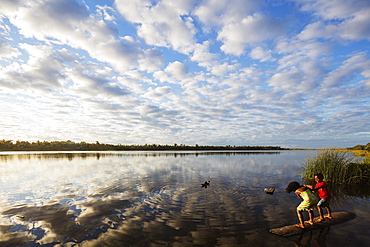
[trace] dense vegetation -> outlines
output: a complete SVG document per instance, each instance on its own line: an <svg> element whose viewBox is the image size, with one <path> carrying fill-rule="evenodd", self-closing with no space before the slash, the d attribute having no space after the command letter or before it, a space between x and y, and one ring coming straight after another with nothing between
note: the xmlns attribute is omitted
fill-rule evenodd
<svg viewBox="0 0 370 247"><path fill-rule="evenodd" d="M350 151L351 152L355 155L357 156L364 157L369 157L370 159L370 143L369 143L365 145L357 145L353 147L349 147L342 150L340 151L346 152Z"/></svg>
<svg viewBox="0 0 370 247"><path fill-rule="evenodd" d="M18 141L14 142L10 140L0 140L0 151L112 151L137 151L141 150L146 151L155 150L159 151L172 150L286 150L278 146L229 146L231 145L223 146L199 146L201 145L190 146L182 144L166 145L153 144L137 145L122 145L102 144L98 142L94 143L90 143L82 142L78 143L70 141L55 141L51 142L43 141L32 142L24 141Z"/></svg>
<svg viewBox="0 0 370 247"><path fill-rule="evenodd" d="M352 150L361 150L370 151L370 143L365 144L367 145L357 145L353 147L349 147L345 149Z"/></svg>
<svg viewBox="0 0 370 247"><path fill-rule="evenodd" d="M355 157L350 153L341 152L337 150L329 149L318 152L316 155L308 157L305 162L302 177L306 182L312 182L315 173L322 173L324 176L326 181L332 184L370 184L370 158L359 159Z"/></svg>

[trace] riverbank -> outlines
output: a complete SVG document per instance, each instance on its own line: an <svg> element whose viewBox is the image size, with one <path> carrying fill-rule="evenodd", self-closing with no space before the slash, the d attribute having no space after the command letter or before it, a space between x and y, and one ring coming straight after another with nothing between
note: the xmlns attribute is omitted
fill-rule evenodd
<svg viewBox="0 0 370 247"><path fill-rule="evenodd" d="M353 154L358 157L369 157L370 159L370 152L365 150L358 150L342 149L338 149L338 151L343 152L349 152Z"/></svg>

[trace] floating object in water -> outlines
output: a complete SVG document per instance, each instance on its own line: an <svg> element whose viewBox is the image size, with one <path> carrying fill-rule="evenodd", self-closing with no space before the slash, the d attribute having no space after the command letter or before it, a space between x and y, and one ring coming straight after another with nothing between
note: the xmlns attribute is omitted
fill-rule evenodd
<svg viewBox="0 0 370 247"><path fill-rule="evenodd" d="M275 191L275 187L271 187L269 188L265 188L264 191L268 194L273 195L274 191Z"/></svg>
<svg viewBox="0 0 370 247"><path fill-rule="evenodd" d="M357 216L353 213L349 212L334 212L332 213L332 217L331 219L327 218L325 218L325 220L318 223L317 221L321 217L318 217L314 218L314 223L313 225L307 224L305 224L305 228L302 229L295 224L286 226L279 228L270 229L269 232L270 232L277 235L287 237L300 234L306 231L309 231L317 229L321 229L333 225L345 222L355 218Z"/></svg>
<svg viewBox="0 0 370 247"><path fill-rule="evenodd" d="M208 188L206 187L210 186L210 181L206 181L202 184L201 185L202 189L203 187Z"/></svg>

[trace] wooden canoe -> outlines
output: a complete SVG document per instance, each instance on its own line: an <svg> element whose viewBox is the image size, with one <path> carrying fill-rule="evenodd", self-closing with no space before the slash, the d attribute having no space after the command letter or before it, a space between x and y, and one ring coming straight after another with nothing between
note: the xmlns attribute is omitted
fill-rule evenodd
<svg viewBox="0 0 370 247"><path fill-rule="evenodd" d="M295 224L282 227L278 228L270 229L269 231L274 234L281 236L287 237L300 234L306 231L314 230L324 228L333 225L342 223L350 220L355 218L357 216L353 213L349 212L333 212L332 214L333 218L331 219L325 218L325 221L319 222L321 223L316 223L316 220L320 219L319 218L319 217L314 218L315 223L311 225L307 223L305 223L305 228L303 229L295 225Z"/></svg>

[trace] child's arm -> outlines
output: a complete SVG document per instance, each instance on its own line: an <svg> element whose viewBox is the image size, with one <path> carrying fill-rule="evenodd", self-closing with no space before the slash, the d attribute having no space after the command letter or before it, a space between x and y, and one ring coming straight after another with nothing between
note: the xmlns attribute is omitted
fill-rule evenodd
<svg viewBox="0 0 370 247"><path fill-rule="evenodd" d="M324 186L322 186L312 189L312 191L318 190L324 188Z"/></svg>
<svg viewBox="0 0 370 247"><path fill-rule="evenodd" d="M319 183L321 185L319 186L314 188L314 189L312 190L317 191L321 189L327 188L327 184L323 181L320 181L320 182L316 184L316 187Z"/></svg>
<svg viewBox="0 0 370 247"><path fill-rule="evenodd" d="M303 185L306 187L312 190L313 188L313 186L311 185Z"/></svg>
<svg viewBox="0 0 370 247"><path fill-rule="evenodd" d="M323 185L322 186L312 189L312 191L315 191L323 188L327 186Z"/></svg>
<svg viewBox="0 0 370 247"><path fill-rule="evenodd" d="M297 191L295 193L297 196L299 198L303 200L303 199L300 195L301 192Z"/></svg>

